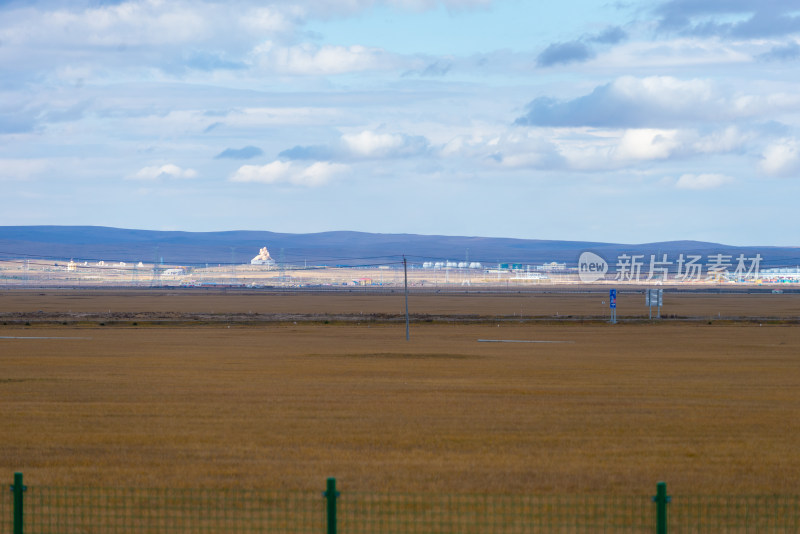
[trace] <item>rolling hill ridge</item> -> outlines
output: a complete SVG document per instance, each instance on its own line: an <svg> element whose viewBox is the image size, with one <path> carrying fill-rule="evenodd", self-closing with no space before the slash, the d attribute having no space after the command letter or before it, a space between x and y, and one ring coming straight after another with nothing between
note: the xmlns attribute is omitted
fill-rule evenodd
<svg viewBox="0 0 800 534"><path fill-rule="evenodd" d="M93 226L0 226L0 259L24 258L159 262L190 265L246 263L265 245L276 261L294 264L323 265L359 265L401 261L403 254L413 263L445 260L479 262L489 265L504 262L530 264L557 262L575 266L582 251L591 251L605 258L610 264L621 254L663 255L696 254L706 257L715 254L755 256L761 254L762 268L800 265L800 247L753 246L743 247L696 241L675 241L639 244L622 244L582 241L567 241L489 237L404 234L385 234L345 231L297 234L256 231L189 232L141 230Z"/></svg>

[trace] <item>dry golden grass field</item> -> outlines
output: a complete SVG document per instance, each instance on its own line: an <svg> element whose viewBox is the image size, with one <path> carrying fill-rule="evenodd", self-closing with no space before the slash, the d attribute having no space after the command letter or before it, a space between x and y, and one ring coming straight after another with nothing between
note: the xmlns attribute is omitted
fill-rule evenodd
<svg viewBox="0 0 800 534"><path fill-rule="evenodd" d="M790 322L678 321L609 325L599 321L492 321L490 316L553 315L547 304L516 296L413 296L413 313L485 316L475 323L437 321L413 323L409 343L402 323L358 321L361 314L401 314L403 296L331 295L240 295L151 292L0 292L0 314L10 320L0 327L0 473L24 472L28 484L109 486L322 488L326 477L335 476L344 490L385 490L498 493L651 493L657 480L667 480L673 493L799 493L800 485L800 327ZM789 295L701 295L665 296L665 313L701 316L751 309L754 315L797 319L799 296ZM352 314L348 321L185 321L171 326L135 320L153 314ZM602 295L540 296L565 314L578 314ZM116 321L103 323L35 321L40 309L47 318L103 312ZM620 296L620 317L625 307L644 298L641 294ZM558 341L554 343L495 343L481 340ZM28 316L30 326L9 319ZM635 305L638 314L646 313L643 302Z"/></svg>
<svg viewBox="0 0 800 534"><path fill-rule="evenodd" d="M151 319L207 321L232 320L268 320L346 318L358 320L359 316L401 319L405 311L402 290L386 294L372 294L358 289L324 293L276 292L249 290L185 289L101 289L79 290L71 289L13 290L0 291L0 321L10 322L21 319L40 322L95 320L141 321ZM496 318L608 318L608 288L595 287L588 290L550 289L525 292L411 293L409 303L410 313L418 319L432 318L490 320ZM768 292L711 294L706 292L672 292L665 290L662 313L667 317L702 319L761 318L800 321L800 293L772 294ZM618 294L618 317L637 319L649 317L642 288L626 288Z"/></svg>

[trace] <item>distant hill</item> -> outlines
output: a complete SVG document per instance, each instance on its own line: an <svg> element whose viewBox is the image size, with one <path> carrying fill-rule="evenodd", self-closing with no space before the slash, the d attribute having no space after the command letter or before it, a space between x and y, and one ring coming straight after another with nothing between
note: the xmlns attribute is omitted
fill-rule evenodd
<svg viewBox="0 0 800 534"><path fill-rule="evenodd" d="M620 254L667 254L672 258L680 254L729 254L736 258L740 253L750 257L758 253L763 257L761 268L800 265L800 247L734 247L721 244L692 241L678 241L638 244L616 244L595 242L404 234L383 234L343 231L302 234L279 233L264 231L190 232L137 230L87 226L2 226L0 230L0 259L32 258L118 261L151 263L156 260L169 264L189 265L247 263L266 245L274 259L290 264L333 265L378 264L399 261L405 254L411 263L448 260L478 262L491 265L503 262L529 264L557 262L575 266L581 252L589 250L607 259L611 265Z"/></svg>

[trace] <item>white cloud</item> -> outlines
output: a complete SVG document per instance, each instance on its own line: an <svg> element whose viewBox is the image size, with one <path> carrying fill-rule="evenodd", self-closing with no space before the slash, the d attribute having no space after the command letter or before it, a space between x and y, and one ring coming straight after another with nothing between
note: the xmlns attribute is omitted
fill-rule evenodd
<svg viewBox="0 0 800 534"><path fill-rule="evenodd" d="M287 184L311 187L324 185L330 181L337 175L349 169L344 165L326 162L318 162L308 165L303 165L293 162L279 160L262 166L252 165L243 165L230 177L230 181L244 183Z"/></svg>
<svg viewBox="0 0 800 534"><path fill-rule="evenodd" d="M528 112L517 120L518 124L529 126L557 126L642 127L654 127L681 121L695 121L699 119L716 119L721 112L728 109L730 105L720 106L720 98L709 80L683 80L668 76L656 76L641 78L630 76L622 76L610 83L598 86L589 94L570 100L562 101L547 97L536 98L528 106Z"/></svg>
<svg viewBox="0 0 800 534"><path fill-rule="evenodd" d="M749 142L753 140L755 134L751 132L746 132L735 126L730 126L701 137L692 143L693 150L701 154L727 153L741 150L745 148Z"/></svg>
<svg viewBox="0 0 800 534"><path fill-rule="evenodd" d="M659 30L695 35L742 39L791 34L800 30L800 19L797 15L797 3L783 0L755 2L743 1L689 2L682 0L666 0L656 7L655 12L661 17L658 23Z"/></svg>
<svg viewBox="0 0 800 534"><path fill-rule="evenodd" d="M183 169L176 165L172 164L166 164L161 166L150 166L142 168L130 177L130 179L141 180L154 180L166 178L189 179L197 177L197 172L192 169Z"/></svg>
<svg viewBox="0 0 800 534"><path fill-rule="evenodd" d="M441 145L435 153L446 159L453 159L478 161L493 160L506 168L558 169L586 172L605 171L615 169L632 169L642 164L679 159L689 159L714 155L744 153L754 138L755 133L743 132L737 127L730 127L702 134L692 129L659 129L649 128L627 129L563 128L511 129L491 135L460 135Z"/></svg>
<svg viewBox="0 0 800 534"><path fill-rule="evenodd" d="M614 155L618 158L624 160L643 160L666 159L680 146L677 130L639 129L626 130L616 147Z"/></svg>
<svg viewBox="0 0 800 534"><path fill-rule="evenodd" d="M734 180L728 175L708 173L710 174L685 174L679 177L675 185L678 189L705 190L718 188L730 183Z"/></svg>
<svg viewBox="0 0 800 534"><path fill-rule="evenodd" d="M613 85L617 93L624 98L634 100L640 99L657 106L668 109L683 109L686 104L708 103L716 96L715 91L710 81L697 79L684 80L669 76L655 76L643 78L637 78L630 76L620 77Z"/></svg>
<svg viewBox="0 0 800 534"><path fill-rule="evenodd" d="M252 54L254 62L260 67L265 70L286 74L301 75L331 75L377 69L386 69L389 64L393 63L381 49L364 47L359 45L345 46L324 45L320 46L308 43L290 46L284 46L268 41L256 47Z"/></svg>
<svg viewBox="0 0 800 534"><path fill-rule="evenodd" d="M640 129L592 131L583 129L561 130L561 138L556 142L570 169L589 172L630 167L652 161L665 160L687 152L687 144L694 138L690 132L676 130Z"/></svg>
<svg viewBox="0 0 800 534"><path fill-rule="evenodd" d="M398 133L378 133L368 130L355 134L344 134L341 139L346 151L354 158L377 158L400 157L420 154L428 150L428 141L424 137L414 136Z"/></svg>
<svg viewBox="0 0 800 534"><path fill-rule="evenodd" d="M735 64L746 64L753 61L752 55L745 47L741 47L734 43L727 43L712 39L682 38L678 39L651 41L632 41L613 47L609 51L599 54L595 62L607 68L617 68L627 70L639 68L656 68Z"/></svg>
<svg viewBox="0 0 800 534"><path fill-rule="evenodd" d="M302 10L298 7L288 6L282 10L280 10L273 6L267 7L256 7L240 18L240 24L245 28L253 32L273 34L289 32L295 28L296 22L302 15Z"/></svg>
<svg viewBox="0 0 800 534"><path fill-rule="evenodd" d="M538 97L527 105L527 113L516 120L517 124L535 127L577 127L581 126L647 128L661 128L687 124L716 123L745 119L781 118L785 114L800 111L800 95L785 92L745 94L707 79L681 79L669 76L654 76L642 78L630 76L622 76L609 83L597 86L591 93L569 100L560 100L548 97Z"/></svg>
<svg viewBox="0 0 800 534"><path fill-rule="evenodd" d="M179 2L168 3L157 0L147 0L140 2L125 2L115 5L79 10L61 9L46 11L31 8L18 11L15 17L17 24L2 27L0 35L7 44L28 43L38 47L44 44L64 44L98 46L118 46L159 45L183 43L207 36L209 28L206 18L193 4L185 5Z"/></svg>
<svg viewBox="0 0 800 534"><path fill-rule="evenodd" d="M83 2L47 4L35 3L25 7L2 9L0 23L0 62L24 72L32 68L54 70L67 67L110 76L118 76L120 72L132 71L138 80L150 78L155 73L169 76L184 75L186 70L240 70L246 68L247 53L258 43L268 39L289 42L299 39L298 28L310 17L315 16L312 10L280 2L249 6L249 2L228 3L211 1L128 0L108 5L87 7Z"/></svg>
<svg viewBox="0 0 800 534"><path fill-rule="evenodd" d="M392 159L413 157L427 154L431 148L428 139L422 136L414 136L401 133L381 133L370 130L364 130L357 133L342 134L338 140L328 145L296 146L280 153L278 157L294 160L318 160L357 161L375 159Z"/></svg>
<svg viewBox="0 0 800 534"><path fill-rule="evenodd" d="M0 23L0 33L6 43L33 42L37 43L63 41L104 46L120 44L137 45L176 43L215 35L237 39L237 30L259 33L279 34L293 31L309 20L351 15L384 4L400 9L419 11L435 9L439 4L454 10L486 7L494 0L298 0L291 2L276 0L261 2L226 2L207 1L124 0L96 7L88 4L101 4L105 2L47 2L13 3L5 10L7 25Z"/></svg>
<svg viewBox="0 0 800 534"><path fill-rule="evenodd" d="M404 145L404 138L396 134L380 134L370 131L364 131L357 134L343 135L342 140L348 149L358 156L369 157L383 156L400 148Z"/></svg>
<svg viewBox="0 0 800 534"><path fill-rule="evenodd" d="M492 162L506 168L555 169L588 172L630 168L646 163L678 159L689 159L702 156L743 152L755 134L741 132L736 126L712 131L702 135L694 130L641 128L637 129L555 128L519 129L512 128L490 132L476 130L472 135L464 134L458 135L431 149L430 153L450 161Z"/></svg>
<svg viewBox="0 0 800 534"><path fill-rule="evenodd" d="M557 146L548 138L537 133L516 131L512 131L503 134L486 138L482 142L482 152L477 155L484 161L493 161L505 168L514 169L530 168L535 169L549 169L563 166L563 158Z"/></svg>
<svg viewBox="0 0 800 534"><path fill-rule="evenodd" d="M278 183L282 181L287 181L292 167L292 162L275 161L262 166L250 165L242 165L230 179L231 181L238 182Z"/></svg>
<svg viewBox="0 0 800 534"><path fill-rule="evenodd" d="M796 139L782 139L768 146L767 146L762 155L761 166L762 170L769 175L778 176L791 176L800 173L800 142Z"/></svg>
<svg viewBox="0 0 800 534"><path fill-rule="evenodd" d="M326 145L296 146L280 153L281 158L298 161L363 161L379 159L424 157L453 165L484 166L496 168L596 172L623 169L632 170L673 161L692 161L699 165L710 156L724 156L730 158L747 158L762 143L757 130L737 125L712 130L641 128L626 129L577 127L561 128L522 128L506 125L488 126L477 125L447 128L434 134L435 144L426 137L415 137L395 132L390 133L379 130L360 130L342 135L337 142ZM752 159L742 161L741 165L752 165Z"/></svg>

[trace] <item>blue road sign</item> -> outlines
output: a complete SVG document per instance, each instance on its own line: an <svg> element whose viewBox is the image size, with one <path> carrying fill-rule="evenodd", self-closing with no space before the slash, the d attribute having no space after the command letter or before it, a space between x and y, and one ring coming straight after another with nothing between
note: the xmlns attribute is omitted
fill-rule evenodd
<svg viewBox="0 0 800 534"><path fill-rule="evenodd" d="M616 289L610 289L609 300L611 310L616 308L616 299L617 293Z"/></svg>

